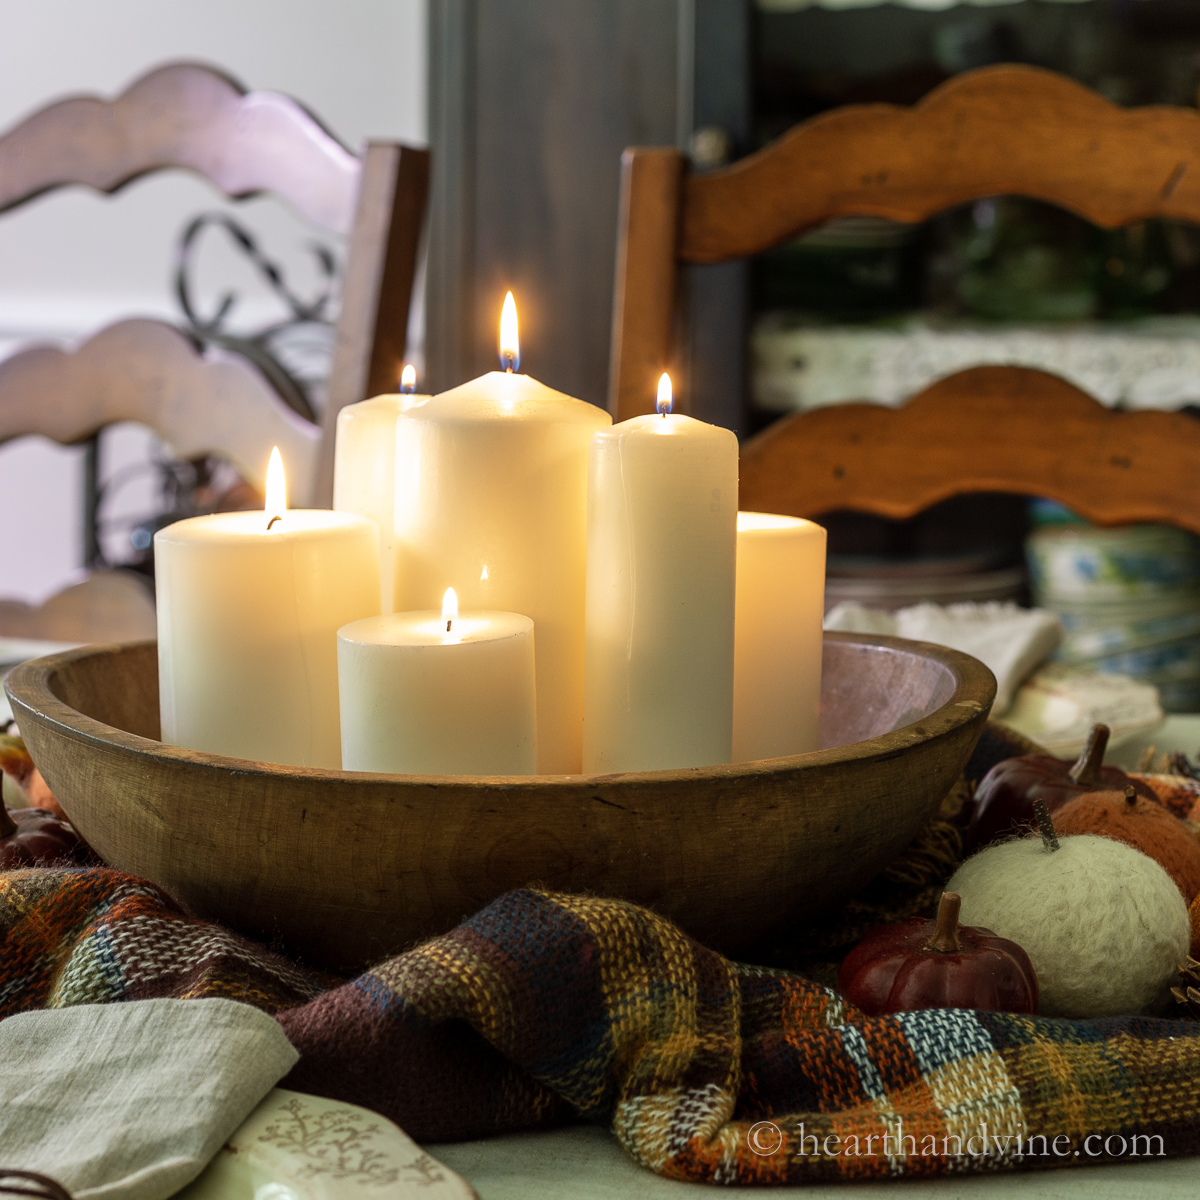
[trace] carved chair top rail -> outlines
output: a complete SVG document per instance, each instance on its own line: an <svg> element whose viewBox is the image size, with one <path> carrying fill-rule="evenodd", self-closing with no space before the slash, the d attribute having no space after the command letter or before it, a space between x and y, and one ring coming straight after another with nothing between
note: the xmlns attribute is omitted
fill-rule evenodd
<svg viewBox="0 0 1200 1200"><path fill-rule="evenodd" d="M1176 217L1200 222L1200 112L1189 108L1158 106L1122 110L1079 83L1039 68L1004 64L963 74L940 86L911 109L885 104L852 105L828 112L803 123L771 145L726 169L684 178L677 254L684 262L712 262L751 255L838 215L873 215L913 224L954 205L989 195L1016 194L1052 202L1109 229L1148 217Z"/></svg>
<svg viewBox="0 0 1200 1200"><path fill-rule="evenodd" d="M71 351L44 345L31 346L0 362L0 442L34 431L65 445L80 441L118 421L137 421L159 432L181 458L220 452L257 490L263 490L268 447L278 445L288 465L290 494L309 504L315 486L322 427L306 421L285 406L248 361L214 347L202 355L188 337L158 320L131 319L110 325Z"/></svg>
<svg viewBox="0 0 1200 1200"><path fill-rule="evenodd" d="M311 424L289 414L261 373L212 350L201 357L187 339L145 321L122 322L68 354L36 346L5 362L0 383L13 394L0 398L0 440L34 432L70 443L116 420L136 419L158 431L179 455L215 451L232 460L248 480L260 485L267 446L281 445L295 481L294 492L306 502L326 507L332 500L333 433L339 408L395 386L402 356L429 174L429 152L388 141L367 143L360 158L345 147L299 103L275 92L248 92L228 76L204 64L177 62L149 71L113 100L83 95L51 103L0 135L0 213L56 188L80 183L110 194L145 173L178 167L199 173L233 199L270 191L315 223L348 237L340 318L323 424ZM18 402L50 384L65 384L69 376L76 399L47 406Z"/></svg>
<svg viewBox="0 0 1200 1200"><path fill-rule="evenodd" d="M1184 414L1151 411L1121 412L1110 410L1059 377L1028 368L987 366L965 370L937 382L898 408L862 403L831 406L786 417L743 445L740 463L739 507L810 517L834 510L858 510L894 518L907 518L954 494L995 491L1054 498L1100 525L1145 521L1172 523L1200 535L1200 422Z"/></svg>
<svg viewBox="0 0 1200 1200"><path fill-rule="evenodd" d="M7 210L52 189L79 183L110 194L140 176L162 169L181 168L197 172L234 199L266 191L279 195L307 218L332 231L348 235L353 225L362 168L361 160L337 140L299 103L281 94L263 91L246 92L236 81L209 66L174 62L143 75L113 100L85 95L61 100L40 109L0 136L0 211Z"/></svg>

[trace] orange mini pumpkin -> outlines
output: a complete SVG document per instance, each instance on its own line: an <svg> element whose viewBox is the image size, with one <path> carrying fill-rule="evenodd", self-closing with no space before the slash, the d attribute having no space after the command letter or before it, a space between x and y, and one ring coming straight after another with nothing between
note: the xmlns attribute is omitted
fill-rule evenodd
<svg viewBox="0 0 1200 1200"><path fill-rule="evenodd" d="M14 794L9 802L11 807L20 808L27 806L45 809L61 819L66 820L66 815L58 804L30 757L22 739L11 734L0 733L0 773L10 781ZM6 781L3 792L9 792L9 786Z"/></svg>
<svg viewBox="0 0 1200 1200"><path fill-rule="evenodd" d="M1057 833L1064 835L1091 834L1122 842L1140 851L1160 864L1177 885L1185 900L1190 904L1200 891L1200 845L1184 823L1159 804L1138 796L1133 787L1127 787L1124 794L1111 791L1086 793L1070 801L1053 813L1053 823Z"/></svg>

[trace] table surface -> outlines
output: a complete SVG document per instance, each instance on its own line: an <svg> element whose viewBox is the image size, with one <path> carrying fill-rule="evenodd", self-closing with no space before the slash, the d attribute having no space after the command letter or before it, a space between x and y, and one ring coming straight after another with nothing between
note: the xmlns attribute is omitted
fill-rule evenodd
<svg viewBox="0 0 1200 1200"><path fill-rule="evenodd" d="M802 1196L807 1200L880 1200L889 1195L906 1200L1002 1200L1019 1195L1024 1200L1194 1200L1200 1193L1200 1159L1172 1159L1089 1168L949 1178L932 1181L893 1181L780 1188L737 1187L684 1183L661 1178L631 1160L610 1132L594 1126L575 1126L555 1131L517 1134L474 1142L427 1146L429 1153L469 1181L483 1200L605 1200L634 1196L642 1200L670 1200L695 1196L744 1197Z"/></svg>

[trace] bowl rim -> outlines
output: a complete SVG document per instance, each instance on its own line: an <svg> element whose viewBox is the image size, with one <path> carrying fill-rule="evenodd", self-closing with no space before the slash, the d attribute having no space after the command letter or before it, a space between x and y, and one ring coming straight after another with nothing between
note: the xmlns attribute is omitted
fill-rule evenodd
<svg viewBox="0 0 1200 1200"><path fill-rule="evenodd" d="M816 767L890 756L932 736L942 736L989 713L996 693L995 676L983 662L961 651L932 643L896 637L825 631L822 638L869 648L894 649L937 661L950 670L956 686L947 701L938 708L897 729L864 740L795 755L712 766L625 773L537 775L411 775L338 770L242 759L179 747L110 726L69 706L54 693L52 683L58 671L80 659L144 649L157 643L152 639L128 642L90 644L18 664L8 674L3 684L19 728L24 714L38 722L51 724L72 738L131 754L266 778L297 777L342 784L355 780L379 786L451 786L472 789L576 788L590 790L613 783L659 785L675 781L721 780L767 774L775 775Z"/></svg>

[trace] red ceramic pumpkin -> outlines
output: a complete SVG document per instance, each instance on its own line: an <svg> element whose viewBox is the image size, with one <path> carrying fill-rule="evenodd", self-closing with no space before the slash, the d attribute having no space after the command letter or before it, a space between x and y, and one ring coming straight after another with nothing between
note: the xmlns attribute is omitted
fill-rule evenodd
<svg viewBox="0 0 1200 1200"><path fill-rule="evenodd" d="M1026 952L1018 945L983 928L958 926L960 895L948 891L942 896L936 921L913 919L869 931L842 963L837 984L844 997L868 1015L933 1008L972 1008L1035 1014L1038 1006L1038 986L1035 971Z"/></svg>
<svg viewBox="0 0 1200 1200"><path fill-rule="evenodd" d="M30 808L10 810L0 803L0 871L33 866L83 864L94 861L90 850L69 824L44 809Z"/></svg>
<svg viewBox="0 0 1200 1200"><path fill-rule="evenodd" d="M1022 755L996 763L976 788L972 815L964 833L964 849L968 855L1002 837L1023 832L1036 824L1033 809L1034 800L1043 799L1051 812L1083 793L1103 790L1123 793L1126 786L1134 786L1138 793L1153 801L1157 798L1147 784L1131 777L1119 768L1102 766L1109 735L1108 726L1097 724L1092 727L1083 752L1074 764L1047 754Z"/></svg>

